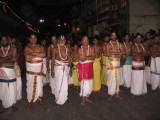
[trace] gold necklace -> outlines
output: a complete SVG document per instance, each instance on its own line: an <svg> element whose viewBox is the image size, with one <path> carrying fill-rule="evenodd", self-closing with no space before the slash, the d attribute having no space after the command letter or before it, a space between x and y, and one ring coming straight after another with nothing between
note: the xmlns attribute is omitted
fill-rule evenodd
<svg viewBox="0 0 160 120"><path fill-rule="evenodd" d="M88 45L87 57L88 55L89 57L89 51L90 53L89 49L90 51L90 46ZM84 55L83 45L82 47L81 45L82 53Z"/></svg>
<svg viewBox="0 0 160 120"><path fill-rule="evenodd" d="M60 49L60 45L57 44L59 53L60 59L64 61L67 59L68 55L68 51L65 45L64 46L66 51L66 55L65 58L62 58L61 52Z"/></svg>
<svg viewBox="0 0 160 120"><path fill-rule="evenodd" d="M139 53L140 53L140 50L137 44L135 43L136 46ZM144 47L140 42L140 44L142 48L144 53Z"/></svg>
<svg viewBox="0 0 160 120"><path fill-rule="evenodd" d="M2 45L1 49L3 53L3 54L5 58L8 54L10 47L9 45L8 48L5 53Z"/></svg>
<svg viewBox="0 0 160 120"><path fill-rule="evenodd" d="M110 43L112 47L112 48L114 51L115 52L116 52L115 48L111 41L110 42ZM118 43L118 40L117 42L116 40L118 48L118 53L119 51L119 47L120 49L119 45L120 46Z"/></svg>
<svg viewBox="0 0 160 120"><path fill-rule="evenodd" d="M131 51L129 50L128 49L125 42L124 43L124 44L126 51ZM130 44L132 43L130 42L129 42Z"/></svg>

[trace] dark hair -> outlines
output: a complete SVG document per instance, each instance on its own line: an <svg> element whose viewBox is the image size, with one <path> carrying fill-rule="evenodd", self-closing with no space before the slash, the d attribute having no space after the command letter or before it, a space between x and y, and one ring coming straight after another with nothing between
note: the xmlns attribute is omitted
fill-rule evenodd
<svg viewBox="0 0 160 120"><path fill-rule="evenodd" d="M52 34L50 38L55 37L57 38L57 35L56 34Z"/></svg>
<svg viewBox="0 0 160 120"><path fill-rule="evenodd" d="M156 37L160 37L159 35L155 34L153 37L154 40Z"/></svg>
<svg viewBox="0 0 160 120"><path fill-rule="evenodd" d="M123 35L124 38L127 34L130 38L131 37L129 33L127 33Z"/></svg>
<svg viewBox="0 0 160 120"><path fill-rule="evenodd" d="M142 34L138 33L136 35L136 39L139 35L143 40L143 38Z"/></svg>
<svg viewBox="0 0 160 120"><path fill-rule="evenodd" d="M38 39L38 35L35 33L30 33L29 38L33 35L37 37Z"/></svg>
<svg viewBox="0 0 160 120"><path fill-rule="evenodd" d="M96 39L99 41L100 41L100 38L97 34L93 39L93 40Z"/></svg>
<svg viewBox="0 0 160 120"><path fill-rule="evenodd" d="M78 46L77 42L72 42L71 45L71 47L74 47L76 44Z"/></svg>
<svg viewBox="0 0 160 120"><path fill-rule="evenodd" d="M6 34L2 34L0 37L0 42L2 38L2 37L6 37L8 40L8 35Z"/></svg>
<svg viewBox="0 0 160 120"><path fill-rule="evenodd" d="M110 35L110 37L112 33L116 33L116 36L118 36L117 32L115 31L111 31Z"/></svg>
<svg viewBox="0 0 160 120"><path fill-rule="evenodd" d="M41 39L40 42L44 41L48 42L47 41L46 39Z"/></svg>
<svg viewBox="0 0 160 120"><path fill-rule="evenodd" d="M151 32L146 32L146 35L149 34L151 35Z"/></svg>
<svg viewBox="0 0 160 120"><path fill-rule="evenodd" d="M110 37L110 35L109 34L105 34L101 36L103 37L101 38Z"/></svg>
<svg viewBox="0 0 160 120"><path fill-rule="evenodd" d="M65 38L66 40L66 38L64 34L60 34L58 38L59 40L61 36L64 36Z"/></svg>

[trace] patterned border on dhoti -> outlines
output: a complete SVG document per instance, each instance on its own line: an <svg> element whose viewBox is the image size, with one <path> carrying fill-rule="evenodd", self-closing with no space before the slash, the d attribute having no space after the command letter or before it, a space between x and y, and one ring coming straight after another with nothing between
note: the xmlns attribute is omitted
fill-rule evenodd
<svg viewBox="0 0 160 120"><path fill-rule="evenodd" d="M132 63L132 70L144 70L145 68L145 62L144 58L133 58Z"/></svg>
<svg viewBox="0 0 160 120"><path fill-rule="evenodd" d="M116 85L115 90L116 88L116 92L118 95L117 87L118 89L118 69L122 67L118 66L115 66L111 63L114 62L119 62L120 64L120 59L118 58L109 58L111 57L107 58L110 60L108 61L110 66L111 67L107 67L107 70L115 70L115 77Z"/></svg>

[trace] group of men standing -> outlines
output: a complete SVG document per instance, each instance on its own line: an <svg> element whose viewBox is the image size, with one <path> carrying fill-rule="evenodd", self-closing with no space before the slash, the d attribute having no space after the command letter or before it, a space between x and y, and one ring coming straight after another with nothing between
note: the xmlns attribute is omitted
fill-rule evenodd
<svg viewBox="0 0 160 120"><path fill-rule="evenodd" d="M29 43L24 50L24 54L26 61L27 98L29 103L26 109L31 109L32 103L38 100L40 105L44 106L46 104L42 101L43 91L43 85L48 81L51 88L51 93L55 96L56 108L66 103L69 103L68 98L68 84L73 83L77 88L77 93L80 85L80 95L82 98L81 105L85 105L86 102L91 103L93 102L88 98L92 92L99 92L101 88L101 85L106 85L108 88L109 100L111 101L114 96L120 99L124 99L119 95L121 85L127 88L130 88L130 91L133 96L143 95L147 94L147 82L151 83L152 87L154 91L160 86L160 48L159 41L160 37L156 35L152 37L152 41L153 45L148 48L149 42L147 41L142 43L143 39L141 34L137 34L135 40L132 42L130 42L130 35L126 34L122 43L118 40L116 32L112 32L111 34L104 37L104 40L101 44L96 36L93 40L93 45L89 44L89 40L87 36L83 36L79 45L75 43L71 45L69 41L68 43L64 35L60 35L58 38L54 35L51 36L51 40L52 44L47 48L45 46L45 42L41 41L41 45L37 44L37 37L34 33L29 36ZM8 38L2 35L1 41L0 70L0 98L5 109L3 110L5 111L10 107L17 108L15 107L16 99L16 90L17 86L16 75L14 69L14 64L17 60L17 56L16 49L8 44ZM148 70L145 64L145 59L147 56L151 57L151 66ZM146 77L151 70L150 79L147 81Z"/></svg>

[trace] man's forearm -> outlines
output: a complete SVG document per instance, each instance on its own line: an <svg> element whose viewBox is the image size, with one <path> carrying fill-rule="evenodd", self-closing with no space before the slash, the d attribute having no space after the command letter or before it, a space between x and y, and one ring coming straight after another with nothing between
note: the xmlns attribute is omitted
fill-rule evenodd
<svg viewBox="0 0 160 120"><path fill-rule="evenodd" d="M44 53L31 53L31 55L32 55L43 58L44 57L46 57L46 54Z"/></svg>
<svg viewBox="0 0 160 120"><path fill-rule="evenodd" d="M7 59L8 64L9 63L12 63L17 61L17 58L12 58L14 57Z"/></svg>

